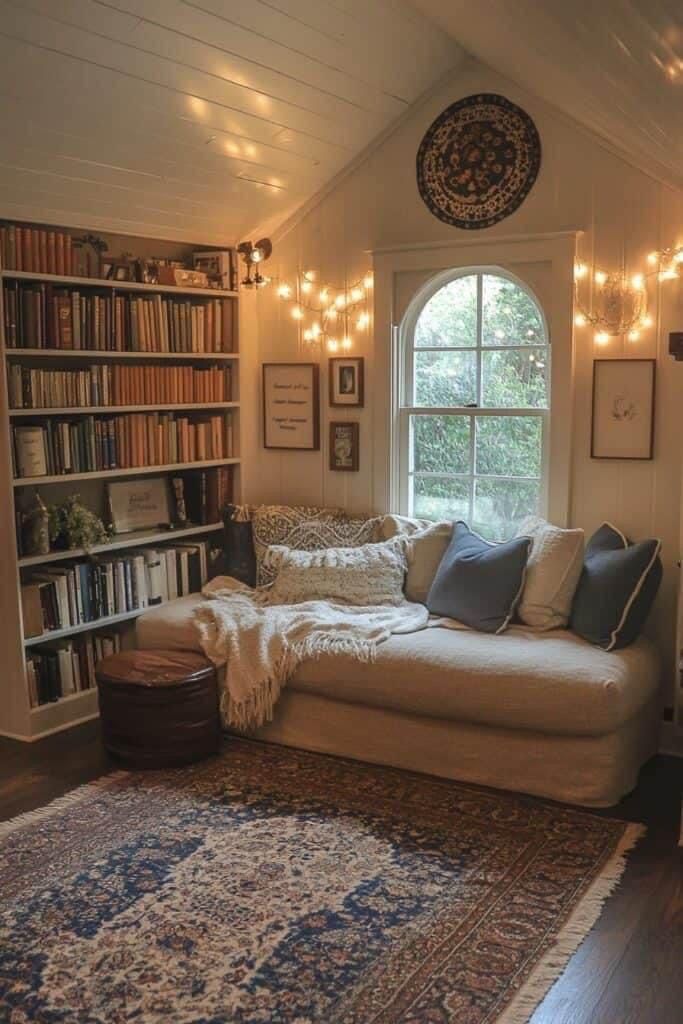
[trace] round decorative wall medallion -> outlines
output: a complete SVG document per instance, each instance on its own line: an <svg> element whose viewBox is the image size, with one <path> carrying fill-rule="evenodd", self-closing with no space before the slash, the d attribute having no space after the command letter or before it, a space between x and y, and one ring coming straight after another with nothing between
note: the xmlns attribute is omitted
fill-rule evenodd
<svg viewBox="0 0 683 1024"><path fill-rule="evenodd" d="M489 227L508 216L519 207L533 186L540 166L541 146L537 129L528 114L503 96L492 94L476 94L464 98L449 106L432 124L423 139L417 155L417 180L421 197L431 212L443 222L465 229L479 229Z"/></svg>

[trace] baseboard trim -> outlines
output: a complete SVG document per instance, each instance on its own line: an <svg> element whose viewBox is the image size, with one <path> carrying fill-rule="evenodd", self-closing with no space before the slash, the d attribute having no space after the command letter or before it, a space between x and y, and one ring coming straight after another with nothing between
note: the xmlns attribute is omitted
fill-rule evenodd
<svg viewBox="0 0 683 1024"><path fill-rule="evenodd" d="M659 753L672 756L683 757L683 730L677 728L673 722L662 722L660 734Z"/></svg>

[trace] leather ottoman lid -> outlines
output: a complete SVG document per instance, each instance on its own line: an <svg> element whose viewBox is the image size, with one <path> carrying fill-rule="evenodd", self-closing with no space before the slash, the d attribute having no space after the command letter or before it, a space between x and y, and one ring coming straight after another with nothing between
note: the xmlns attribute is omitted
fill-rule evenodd
<svg viewBox="0 0 683 1024"><path fill-rule="evenodd" d="M99 662L96 667L96 682L135 685L146 687L172 687L211 676L215 671L213 663L202 655L189 651L157 650L128 650L110 656Z"/></svg>

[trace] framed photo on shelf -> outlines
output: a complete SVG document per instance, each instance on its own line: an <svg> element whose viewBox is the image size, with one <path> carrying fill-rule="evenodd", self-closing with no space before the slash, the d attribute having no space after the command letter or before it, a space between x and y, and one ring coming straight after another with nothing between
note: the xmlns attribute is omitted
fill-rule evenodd
<svg viewBox="0 0 683 1024"><path fill-rule="evenodd" d="M106 280L110 280L124 282L132 282L136 280L136 261L134 261L128 256L123 256L115 258L110 256L100 258L100 277Z"/></svg>
<svg viewBox="0 0 683 1024"><path fill-rule="evenodd" d="M319 366L314 363L265 363L262 368L263 378L263 442L265 448L300 450L320 450Z"/></svg>
<svg viewBox="0 0 683 1024"><path fill-rule="evenodd" d="M355 422L330 422L330 470L356 472L359 468L359 424Z"/></svg>
<svg viewBox="0 0 683 1024"><path fill-rule="evenodd" d="M123 534L135 531L165 527L170 527L172 520L168 480L164 476L130 481L126 480L108 483L107 488L108 503L111 521L115 534Z"/></svg>
<svg viewBox="0 0 683 1024"><path fill-rule="evenodd" d="M655 386L656 359L599 359L594 361L593 378L591 457L603 459L648 460L653 459L654 447Z"/></svg>
<svg viewBox="0 0 683 1024"><path fill-rule="evenodd" d="M364 357L335 357L329 359L329 402L331 406L342 406L363 407L364 401Z"/></svg>

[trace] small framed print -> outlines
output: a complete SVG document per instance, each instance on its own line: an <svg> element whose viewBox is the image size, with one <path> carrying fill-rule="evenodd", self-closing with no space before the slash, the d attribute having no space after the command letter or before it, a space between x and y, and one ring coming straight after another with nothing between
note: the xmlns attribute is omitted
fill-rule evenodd
<svg viewBox="0 0 683 1024"><path fill-rule="evenodd" d="M264 363L263 368L263 427L265 448L300 450L319 450L320 444L319 383L319 366L314 363Z"/></svg>
<svg viewBox="0 0 683 1024"><path fill-rule="evenodd" d="M600 359L594 361L591 449L591 457L605 459L648 460L653 459L654 443L655 388L656 361L652 359Z"/></svg>
<svg viewBox="0 0 683 1024"><path fill-rule="evenodd" d="M122 481L109 483L107 489L110 516L115 534L121 534L141 530L171 526L171 510L169 496L168 482L165 476L131 481Z"/></svg>
<svg viewBox="0 0 683 1024"><path fill-rule="evenodd" d="M355 422L331 422L330 427L330 470L356 472L359 468L359 424Z"/></svg>
<svg viewBox="0 0 683 1024"><path fill-rule="evenodd" d="M345 357L329 358L329 401L331 406L349 406L362 407L364 403L364 359L360 357L349 358Z"/></svg>

